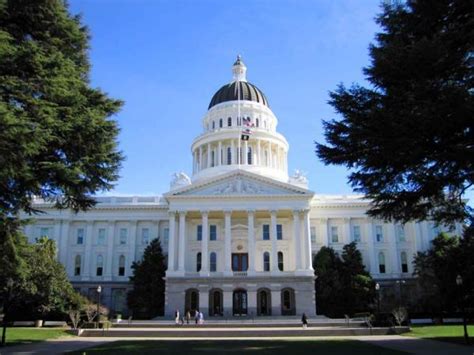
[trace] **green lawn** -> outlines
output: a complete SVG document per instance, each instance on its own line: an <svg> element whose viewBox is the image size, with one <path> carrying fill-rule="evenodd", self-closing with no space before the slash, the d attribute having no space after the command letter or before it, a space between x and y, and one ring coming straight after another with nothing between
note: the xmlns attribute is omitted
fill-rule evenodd
<svg viewBox="0 0 474 355"><path fill-rule="evenodd" d="M101 353L100 354L181 354L191 355L194 354L248 354L297 355L320 354L343 355L401 355L407 353L384 348L357 341L341 340L270 340L207 340L197 341L193 340L175 341L152 341L148 340L138 341L120 341L106 344L95 347L82 350L75 353L85 355Z"/></svg>
<svg viewBox="0 0 474 355"><path fill-rule="evenodd" d="M431 325L427 326L415 325L411 327L411 332L403 334L404 335L417 337L422 338L429 338L429 339L445 341L461 344L465 344L464 337L464 331L462 325ZM474 325L468 325L468 333L470 336L471 343L474 343Z"/></svg>
<svg viewBox="0 0 474 355"><path fill-rule="evenodd" d="M14 345L23 344L42 341L49 339L57 338L63 336L72 336L67 333L65 329L51 328L27 328L15 327L13 328L7 328L7 332L6 341L7 345Z"/></svg>

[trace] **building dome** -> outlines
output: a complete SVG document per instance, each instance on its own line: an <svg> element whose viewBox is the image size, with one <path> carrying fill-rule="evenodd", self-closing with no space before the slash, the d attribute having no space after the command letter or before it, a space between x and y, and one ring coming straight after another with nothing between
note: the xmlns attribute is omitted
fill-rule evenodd
<svg viewBox="0 0 474 355"><path fill-rule="evenodd" d="M233 80L232 82L221 87L213 96L209 105L208 110L214 106L223 102L240 100L257 102L269 107L268 102L263 92L254 85L246 81L246 67L239 55L232 68L233 74Z"/></svg>

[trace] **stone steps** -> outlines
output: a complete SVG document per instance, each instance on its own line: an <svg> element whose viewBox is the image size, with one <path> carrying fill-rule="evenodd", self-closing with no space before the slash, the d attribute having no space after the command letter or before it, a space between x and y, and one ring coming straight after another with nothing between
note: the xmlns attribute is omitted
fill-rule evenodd
<svg viewBox="0 0 474 355"><path fill-rule="evenodd" d="M158 322L146 322L136 321L128 323L129 322L114 323L113 328L127 329L134 328L147 328L151 329L158 328L192 328L190 327L199 328L278 328L282 327L301 328L302 326L300 320L292 322L283 322L279 321L267 322L258 321L252 322L236 322L234 321L222 322L207 321L203 324L197 326L193 320L190 324L176 325L174 321ZM321 327L349 327L353 328L358 327L365 327L366 323L363 321L351 321L348 326L345 322L334 320L335 321L330 320L322 322L315 322L309 319L309 323L312 328Z"/></svg>
<svg viewBox="0 0 474 355"><path fill-rule="evenodd" d="M156 328L152 329L148 328L112 328L108 330L86 329L82 332L81 336L86 337L111 337L128 338L132 337L145 338L235 338L287 337L342 336L365 335L379 335L398 334L409 331L409 327L389 328L376 328L352 327L310 327L306 329L290 327L276 327L266 328L262 327L244 328L208 328L199 326L193 327L179 326L172 328Z"/></svg>

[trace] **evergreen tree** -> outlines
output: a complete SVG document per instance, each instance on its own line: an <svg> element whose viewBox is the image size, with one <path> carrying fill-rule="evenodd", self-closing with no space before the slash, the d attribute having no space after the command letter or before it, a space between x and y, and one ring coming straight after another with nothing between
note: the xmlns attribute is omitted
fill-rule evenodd
<svg viewBox="0 0 474 355"><path fill-rule="evenodd" d="M116 179L122 156L117 150L118 123L110 117L120 110L122 102L110 98L101 90L90 87L89 73L90 65L88 58L89 36L87 28L82 25L79 17L69 15L65 0L0 0L0 228L21 210L32 212L32 197L38 196L57 203L58 207L70 207L76 210L85 209L95 204L92 196L96 191L109 190Z"/></svg>
<svg viewBox="0 0 474 355"><path fill-rule="evenodd" d="M324 122L327 145L316 143L316 152L325 164L343 165L354 170L349 176L349 181L355 191L363 193L374 202L368 214L387 220L395 219L406 222L415 219L433 218L437 221L449 223L465 219L469 212L462 198L464 192L473 185L474 132L472 122L474 115L474 58L472 49L474 41L474 12L471 0L409 0L384 5L382 13L376 20L384 30L376 36L377 43L370 46L371 65L363 70L371 86L367 88L356 84L348 89L342 85L335 91L330 93L330 103L343 118Z"/></svg>
<svg viewBox="0 0 474 355"><path fill-rule="evenodd" d="M316 278L316 300L318 313L326 315L330 317L340 317L346 315L352 315L358 312L362 312L367 311L374 298L374 284L370 275L365 269L362 260L361 252L357 250L356 243L353 242L343 247L342 258L331 247L322 247L315 257L314 262L314 266Z"/></svg>
<svg viewBox="0 0 474 355"><path fill-rule="evenodd" d="M129 278L133 285L133 289L128 294L127 302L135 317L139 317L152 318L164 314L164 305L165 283L164 279L166 271L165 258L163 254L160 239L158 238L152 240L144 251L143 260L132 263L133 275Z"/></svg>

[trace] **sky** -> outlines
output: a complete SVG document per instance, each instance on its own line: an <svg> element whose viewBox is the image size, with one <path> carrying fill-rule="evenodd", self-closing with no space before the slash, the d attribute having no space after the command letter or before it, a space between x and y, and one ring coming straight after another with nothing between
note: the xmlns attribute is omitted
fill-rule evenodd
<svg viewBox="0 0 474 355"><path fill-rule="evenodd" d="M348 171L344 168L323 165L314 153L315 141L324 142L322 120L338 118L333 109L328 103L329 92L336 89L338 84L350 85L354 83L366 84L361 68L370 64L368 48L379 28L374 19L380 11L379 1L359 0L241 0L237 1L199 0L69 0L70 12L81 15L91 34L90 60L92 65L91 80L92 85L125 102L122 111L115 116L120 126L119 146L126 157L116 187L108 194L121 195L161 195L169 190L169 183L174 172L192 173L191 143L202 131L202 121L213 94L232 79L231 68L237 54L241 54L247 68L247 79L266 94L271 108L279 121L277 131L285 136L290 146L288 161L290 175L298 168L308 175L310 189L319 194L349 194L353 192L347 182Z"/></svg>

